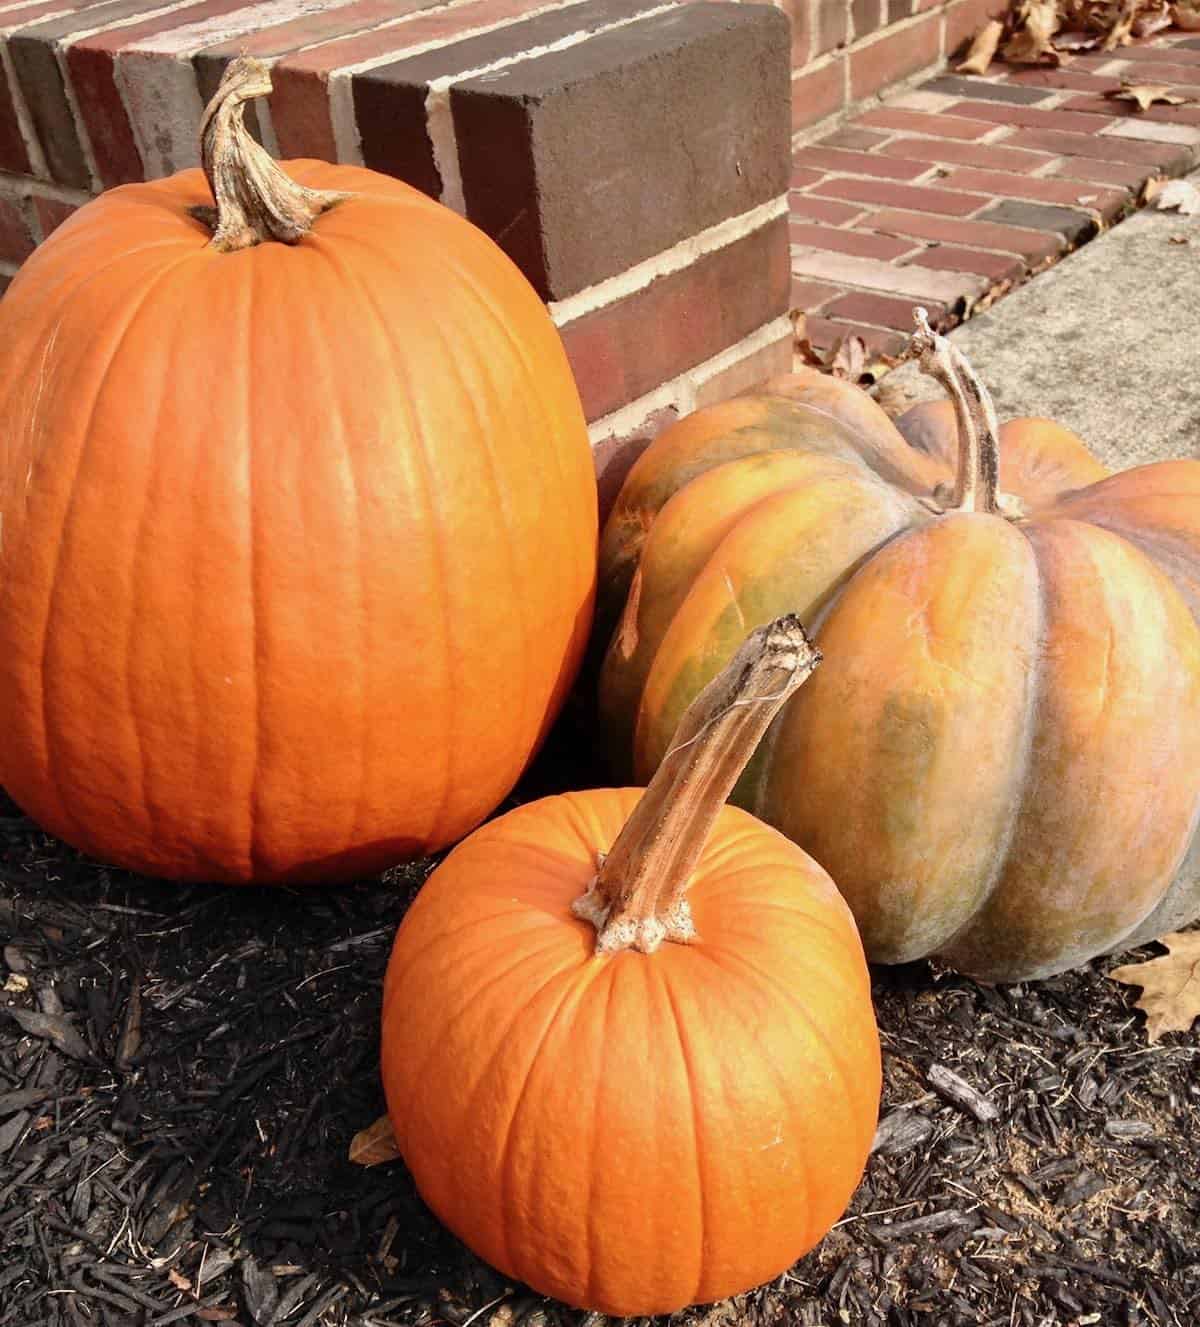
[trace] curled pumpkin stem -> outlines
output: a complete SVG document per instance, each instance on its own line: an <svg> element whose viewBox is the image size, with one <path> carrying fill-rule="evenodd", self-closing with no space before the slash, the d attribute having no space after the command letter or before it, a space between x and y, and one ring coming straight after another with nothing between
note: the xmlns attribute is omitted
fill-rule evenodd
<svg viewBox="0 0 1200 1327"><path fill-rule="evenodd" d="M959 452L955 486L947 511L997 512L1000 508L999 493L999 424L991 395L966 358L946 337L934 331L924 308L914 308L915 328L903 357L916 359L921 371L941 384L953 403L956 415Z"/></svg>
<svg viewBox="0 0 1200 1327"><path fill-rule="evenodd" d="M697 695L680 720L671 746L586 893L572 905L574 913L597 927L597 953L633 948L652 953L665 940L687 943L696 936L685 892L719 812L776 713L822 660L797 618L790 614L752 632L724 670Z"/></svg>
<svg viewBox="0 0 1200 1327"><path fill-rule="evenodd" d="M210 245L221 252L233 252L272 240L295 245L307 235L317 217L350 196L340 192L307 189L294 181L253 138L243 122L246 102L269 94L273 88L269 69L261 60L245 56L231 62L203 115L200 131L202 165L215 201L215 208L196 208L194 214L214 231Z"/></svg>

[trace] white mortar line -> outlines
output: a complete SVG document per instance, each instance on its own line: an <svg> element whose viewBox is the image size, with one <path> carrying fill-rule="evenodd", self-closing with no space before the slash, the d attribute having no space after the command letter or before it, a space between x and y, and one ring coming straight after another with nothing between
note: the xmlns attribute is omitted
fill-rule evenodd
<svg viewBox="0 0 1200 1327"><path fill-rule="evenodd" d="M169 174L182 168L200 164L196 129L204 108L191 56L200 49L264 30L284 22L323 12L331 8L329 0L258 0L223 15L202 18L134 42L120 52L114 62L116 80L148 178ZM351 0L340 0L337 9Z"/></svg>
<svg viewBox="0 0 1200 1327"><path fill-rule="evenodd" d="M482 23L475 27L466 27L448 39L445 34L329 71L327 83L331 116L338 161L359 165L364 164L353 103L352 80L355 75L397 60L419 55L429 50L513 25L546 13L585 4L587 0L550 0L546 4L517 15ZM431 11L421 11L404 17L409 22L426 15ZM382 28L401 26L400 19Z"/></svg>
<svg viewBox="0 0 1200 1327"><path fill-rule="evenodd" d="M38 195L78 206L90 201L93 195L88 191L65 186L42 180L33 180L30 176L0 171L0 193L10 197Z"/></svg>
<svg viewBox="0 0 1200 1327"><path fill-rule="evenodd" d="M17 24L5 23L3 16L28 5L29 0L14 0L14 2L0 6L0 59L10 90L19 132L24 142L32 176L49 181L50 171L12 61L7 38L25 28L54 21L81 12L69 8L47 12L33 20Z"/></svg>
<svg viewBox="0 0 1200 1327"><path fill-rule="evenodd" d="M90 137L73 86L67 61L67 51L75 44L92 36L133 26L185 8L196 0L171 0L171 2L118 19L106 21L73 31L54 43L54 55L60 71L65 94L75 125L77 136L94 190L99 191L102 186ZM89 10L78 11L80 20L86 23Z"/></svg>
<svg viewBox="0 0 1200 1327"><path fill-rule="evenodd" d="M702 386L719 374L757 351L793 334L793 326L790 313L778 317L720 353L689 371L688 375L696 386Z"/></svg>
<svg viewBox="0 0 1200 1327"><path fill-rule="evenodd" d="M562 327L584 315L643 289L659 278L689 266L700 257L725 247L780 217L788 215L788 197L786 193L739 215L727 219L696 234L612 277L588 287L560 301L549 302L548 307L555 323Z"/></svg>
<svg viewBox="0 0 1200 1327"><path fill-rule="evenodd" d="M659 410L673 406L684 416L696 409L696 388L752 354L792 334L791 318L785 315L773 320L725 350L589 425L589 439L593 447L607 438L631 433L651 415Z"/></svg>
<svg viewBox="0 0 1200 1327"><path fill-rule="evenodd" d="M466 214L456 131L450 105L450 90L456 83L500 71L513 65L567 49L601 35L633 24L676 8L678 0L668 0L658 6L591 29L584 29L554 41L506 56L488 64L434 80L430 84L425 103L427 131L433 147L434 159L442 184L441 202L459 213Z"/></svg>

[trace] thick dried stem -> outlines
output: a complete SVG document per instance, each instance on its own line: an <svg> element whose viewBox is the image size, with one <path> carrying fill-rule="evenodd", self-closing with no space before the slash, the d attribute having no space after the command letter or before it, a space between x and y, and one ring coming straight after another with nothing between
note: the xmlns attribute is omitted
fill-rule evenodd
<svg viewBox="0 0 1200 1327"><path fill-rule="evenodd" d="M203 117L200 131L202 164L216 203L215 208L196 208L194 214L213 230L212 246L223 253L237 251L271 240L295 245L308 234L316 217L350 196L345 193L307 189L293 181L247 131L244 122L245 102L270 94L272 85L269 69L261 60L244 56L230 63Z"/></svg>
<svg viewBox="0 0 1200 1327"><path fill-rule="evenodd" d="M649 954L664 940L683 942L696 938L685 891L717 816L775 714L821 661L820 652L810 643L798 619L789 615L754 631L722 672L699 693L682 717L668 751L586 893L573 905L574 914L595 924L598 953L634 947Z"/></svg>
<svg viewBox="0 0 1200 1327"><path fill-rule="evenodd" d="M999 427L992 397L965 357L949 340L932 329L925 308L915 308L914 317L917 327L905 351L905 358L916 358L921 371L940 382L953 403L956 415L959 453L955 487L947 511L998 512Z"/></svg>

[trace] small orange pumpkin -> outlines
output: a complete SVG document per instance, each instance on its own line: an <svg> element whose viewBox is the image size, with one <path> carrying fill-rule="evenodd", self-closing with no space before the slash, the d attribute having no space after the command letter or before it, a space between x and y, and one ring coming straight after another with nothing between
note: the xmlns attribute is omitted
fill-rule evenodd
<svg viewBox="0 0 1200 1327"><path fill-rule="evenodd" d="M925 327L914 340L924 367L944 381L952 401L916 410L897 429L859 389L804 373L685 420L658 438L630 472L604 532L600 575L606 612L625 599L600 680L603 718L617 756L642 779L659 764L679 715L729 657L747 628L789 610L813 622L833 661L779 716L734 799L786 833L830 871L854 910L870 959L889 963L935 954L977 978L998 981L1040 977L1168 931L1200 915L1200 470L1197 461L1162 462L1110 476L1070 431L1048 420L1015 420L998 429L989 396L954 347Z"/></svg>
<svg viewBox="0 0 1200 1327"><path fill-rule="evenodd" d="M161 876L236 881L336 880L449 844L485 817L517 781L571 684L589 627L595 574L596 488L583 412L561 342L543 303L509 259L476 227L402 183L366 170L301 160L281 171L243 129L244 102L271 90L263 64L235 61L204 118L202 171L110 191L80 210L27 261L0 306L0 783L45 828L103 860Z"/></svg>
<svg viewBox="0 0 1200 1327"><path fill-rule="evenodd" d="M396 1141L424 1199L451 1231L500 1270L570 1304L623 1316L659 1313L728 1296L781 1273L822 1236L842 1213L865 1164L877 1117L881 1067L866 966L849 911L824 872L785 838L723 801L771 716L819 659L794 619L755 632L724 673L696 699L648 790L597 790L546 798L494 820L461 843L427 881L399 930L385 980L381 1068Z"/></svg>

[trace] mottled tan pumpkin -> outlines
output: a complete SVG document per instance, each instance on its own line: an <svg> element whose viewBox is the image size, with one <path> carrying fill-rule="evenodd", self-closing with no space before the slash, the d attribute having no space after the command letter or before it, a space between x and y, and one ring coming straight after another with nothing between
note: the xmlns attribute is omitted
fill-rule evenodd
<svg viewBox="0 0 1200 1327"><path fill-rule="evenodd" d="M640 780L656 767L681 711L755 625L790 610L812 624L831 661L777 718L734 798L786 833L827 868L850 903L872 960L896 963L934 954L983 980L1041 977L1177 927L1200 914L1200 463L1181 459L1110 475L1071 432L1048 420L1014 420L998 430L989 398L952 345L925 329L914 342L926 367L944 380L953 400L916 409L896 427L858 388L807 373L776 381L764 393L699 412L659 437L631 471L605 529L601 562L601 602L624 604L603 668L600 706L616 759Z"/></svg>

